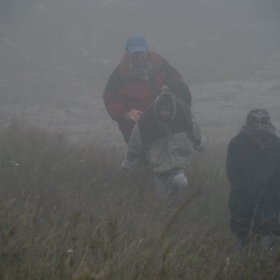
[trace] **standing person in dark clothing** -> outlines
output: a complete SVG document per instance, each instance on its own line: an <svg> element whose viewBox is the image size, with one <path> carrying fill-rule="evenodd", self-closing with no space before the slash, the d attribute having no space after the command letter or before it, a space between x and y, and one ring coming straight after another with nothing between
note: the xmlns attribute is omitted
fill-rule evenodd
<svg viewBox="0 0 280 280"><path fill-rule="evenodd" d="M126 42L126 52L119 64L111 75L107 83L103 96L106 109L113 120L117 122L120 130L123 135L126 142L128 144L133 127L141 114L156 98L159 94L161 89L164 84L168 86L175 96L179 98L191 107L191 94L188 87L183 81L182 75L163 58L158 54L147 49L147 44L145 38L140 34L134 34L129 37Z"/></svg>
<svg viewBox="0 0 280 280"><path fill-rule="evenodd" d="M262 109L253 109L247 116L246 124L242 127L241 132L230 141L228 148L226 171L231 187L229 201L229 208L231 212L231 230L235 236L238 243L243 246L247 245L251 238L255 240L257 245L263 249L271 248L274 238L274 234L279 235L279 219L280 197L280 139L275 133L275 128L272 124L268 112Z"/></svg>

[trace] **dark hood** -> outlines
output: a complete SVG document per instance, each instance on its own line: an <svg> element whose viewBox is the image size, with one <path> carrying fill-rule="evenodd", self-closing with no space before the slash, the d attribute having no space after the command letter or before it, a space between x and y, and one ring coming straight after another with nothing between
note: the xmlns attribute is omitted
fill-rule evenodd
<svg viewBox="0 0 280 280"><path fill-rule="evenodd" d="M154 112L156 124L163 128L165 128L171 124L173 119L174 119L176 111L176 102L174 96L169 92L163 92L157 97L154 103ZM168 101L169 104L171 104L172 112L172 114L169 122L165 122L160 118L159 113L159 107L160 103L163 99L164 100Z"/></svg>

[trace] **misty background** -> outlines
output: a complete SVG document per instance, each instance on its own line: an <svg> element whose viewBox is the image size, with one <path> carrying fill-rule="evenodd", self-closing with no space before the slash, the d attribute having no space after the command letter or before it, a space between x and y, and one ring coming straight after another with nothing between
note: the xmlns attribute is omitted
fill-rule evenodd
<svg viewBox="0 0 280 280"><path fill-rule="evenodd" d="M234 79L247 78L259 71L279 60L280 47L280 0L274 0L152 0L54 0L12 0L2 0L0 6L0 76L15 75L23 72L42 71L46 73L57 71L84 71L84 79L96 87L99 91L103 89L110 74L116 66L124 52L126 38L133 33L141 33L146 37L149 49L158 52L171 62L183 75L186 81L190 83L205 82L217 82ZM277 73L270 73L272 79L279 76L279 68Z"/></svg>
<svg viewBox="0 0 280 280"><path fill-rule="evenodd" d="M258 107L267 109L271 115L273 123L278 127L280 122L279 100L280 88L280 0L274 0L137 0L1 0L0 5L0 130L4 129L10 121L16 118L23 123L29 122L57 133L59 139L67 134L73 141L84 142L96 141L101 145L118 145L126 150L122 136L117 126L105 110L102 95L109 76L118 64L125 51L125 43L128 36L134 33L141 33L147 38L148 48L159 53L181 72L191 91L193 98L192 109L203 132L210 141L218 137L227 143L232 136L238 132L249 110Z"/></svg>

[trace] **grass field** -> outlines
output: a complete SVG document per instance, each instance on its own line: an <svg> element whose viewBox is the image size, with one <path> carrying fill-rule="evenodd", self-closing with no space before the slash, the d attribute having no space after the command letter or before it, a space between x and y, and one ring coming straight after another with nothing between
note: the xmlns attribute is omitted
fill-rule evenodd
<svg viewBox="0 0 280 280"><path fill-rule="evenodd" d="M226 151L229 141L241 128L249 111L254 108L267 109L275 126L280 128L280 112L279 107L280 85L279 22L276 0L201 1L147 1L125 0L80 1L72 0L13 1L3 0L0 11L0 242L0 280L61 280L141 280L177 279L196 280L247 280L280 279L280 251L278 241L273 252L258 252L249 247L243 252L236 250L229 226L230 214L228 208L229 185L225 173ZM120 169L120 165L125 156L126 146L116 124L106 112L102 95L108 79L123 55L126 37L135 32L142 32L148 41L148 48L162 54L184 77L192 94L192 111L209 144L207 149L201 153L192 152L191 163L186 171L189 182L189 191L181 204L169 203L155 192L151 173L143 168L131 174Z"/></svg>
<svg viewBox="0 0 280 280"><path fill-rule="evenodd" d="M23 124L18 120L11 123L0 136L0 197L1 201L0 216L0 279L255 279L279 279L280 267L280 251L268 252L255 252L250 249L244 252L238 252L234 246L229 229L229 212L227 206L229 187L224 170L227 143L211 144L204 153L193 153L190 168L186 171L190 184L190 190L182 205L173 205L160 198L154 190L151 174L145 170L140 170L133 174L120 170L120 163L123 158L123 152L114 147L107 149L96 146L94 142L87 145L74 144L65 137L28 124Z"/></svg>

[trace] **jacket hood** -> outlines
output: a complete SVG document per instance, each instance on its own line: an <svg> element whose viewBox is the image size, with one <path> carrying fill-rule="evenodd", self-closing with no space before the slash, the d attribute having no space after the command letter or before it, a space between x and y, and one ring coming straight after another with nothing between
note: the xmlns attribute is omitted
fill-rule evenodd
<svg viewBox="0 0 280 280"><path fill-rule="evenodd" d="M162 90L162 92L156 99L154 103L154 112L156 124L165 129L171 124L173 119L174 119L176 111L176 103L175 98L172 93L171 93L167 87L165 89L165 86ZM163 100L168 102L171 106L171 117L169 121L167 122L164 121L160 118L159 113L159 109L160 105Z"/></svg>

